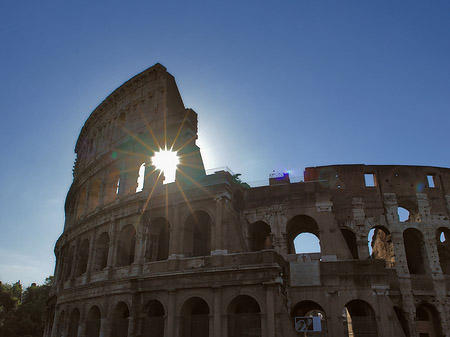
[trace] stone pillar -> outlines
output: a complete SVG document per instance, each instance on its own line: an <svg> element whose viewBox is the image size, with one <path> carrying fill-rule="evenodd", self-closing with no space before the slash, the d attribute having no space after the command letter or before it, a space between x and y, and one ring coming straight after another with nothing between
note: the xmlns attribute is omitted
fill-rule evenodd
<svg viewBox="0 0 450 337"><path fill-rule="evenodd" d="M328 316L326 317L327 321L327 325L328 335L334 337L344 337L344 330L341 317L343 308L339 300L339 295L340 297L339 291L335 290L335 291L331 290L326 292L325 294L328 299L328 311L327 309Z"/></svg>
<svg viewBox="0 0 450 337"><path fill-rule="evenodd" d="M93 238L94 239L90 240L90 245L89 249L88 260L86 271L86 282L90 282L92 273L93 263L95 259L94 252L95 254L95 242L97 238L98 233L98 229L95 229Z"/></svg>
<svg viewBox="0 0 450 337"><path fill-rule="evenodd" d="M116 263L116 259L117 253L116 254L117 247L118 245L116 241L117 233L117 225L115 222L111 222L111 225L112 229L108 232L110 233L110 237L108 251L108 260L107 264L108 274L108 278L111 278L112 276L113 269Z"/></svg>
<svg viewBox="0 0 450 337"><path fill-rule="evenodd" d="M176 310L175 303L176 295L175 290L170 290L169 293L168 313L167 316L167 329L166 336L170 337L174 337L175 335L175 314Z"/></svg>
<svg viewBox="0 0 450 337"><path fill-rule="evenodd" d="M73 259L71 269L70 279L73 286L73 282L76 276L76 269L78 262L78 256L79 244L80 244L79 240L77 240L75 246L72 257Z"/></svg>
<svg viewBox="0 0 450 337"><path fill-rule="evenodd" d="M220 337L221 333L221 288L218 288L214 289L214 309L213 313L214 315L213 327L214 327L212 336L215 336Z"/></svg>
<svg viewBox="0 0 450 337"><path fill-rule="evenodd" d="M266 306L267 328L267 335L270 336L275 336L275 326L274 295L274 286L272 285L266 285Z"/></svg>
<svg viewBox="0 0 450 337"><path fill-rule="evenodd" d="M109 319L105 318L102 318L100 322L100 328L99 337L109 337L110 333L109 332Z"/></svg>
<svg viewBox="0 0 450 337"><path fill-rule="evenodd" d="M169 258L177 258L178 255L182 253L183 245L183 237L182 230L183 226L180 221L180 208L179 204L175 204L171 206L172 208L173 220L171 226L169 230L169 254Z"/></svg>
<svg viewBox="0 0 450 337"><path fill-rule="evenodd" d="M58 336L57 335L57 328L59 323L60 315L60 310L55 308L55 312L54 316L53 325L51 329L51 333L50 336L53 337L60 337Z"/></svg>
<svg viewBox="0 0 450 337"><path fill-rule="evenodd" d="M223 209L223 196L217 196L214 198L215 204L215 212L214 227L211 232L211 255L218 255L223 254L222 245L222 231Z"/></svg>
<svg viewBox="0 0 450 337"><path fill-rule="evenodd" d="M143 226L140 226L138 223L136 234L136 240L135 255L135 259L134 263L141 264L144 262L145 250L146 243L144 230L145 230Z"/></svg>
<svg viewBox="0 0 450 337"><path fill-rule="evenodd" d="M403 240L403 232L391 232L391 238L393 245L394 249L395 261L396 270L399 277L409 277L409 271L407 261L405 248Z"/></svg>

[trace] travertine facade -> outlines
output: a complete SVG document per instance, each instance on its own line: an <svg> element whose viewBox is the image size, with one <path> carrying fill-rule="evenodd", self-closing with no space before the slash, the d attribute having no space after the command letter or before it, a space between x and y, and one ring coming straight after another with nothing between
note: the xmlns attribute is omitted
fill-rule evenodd
<svg viewBox="0 0 450 337"><path fill-rule="evenodd" d="M64 231L56 244L55 284L48 302L46 337L77 336L98 337L150 336L185 337L299 336L294 327L294 316L321 316L322 332L311 332L307 336L450 336L449 296L450 292L450 169L430 167L345 165L306 168L303 182L290 182L289 176L272 177L268 186L250 187L225 170L206 175L197 143L197 114L184 106L173 78L162 65L157 64L123 84L95 109L85 124L77 141L73 183L68 193L65 206L66 216ZM177 150L180 160L175 183L163 184L163 177L152 165L150 157L165 144ZM321 253L296 255L293 239L306 231L320 238ZM399 206L409 211L409 219L401 222L398 215ZM368 236L373 228L372 253L369 255Z"/></svg>

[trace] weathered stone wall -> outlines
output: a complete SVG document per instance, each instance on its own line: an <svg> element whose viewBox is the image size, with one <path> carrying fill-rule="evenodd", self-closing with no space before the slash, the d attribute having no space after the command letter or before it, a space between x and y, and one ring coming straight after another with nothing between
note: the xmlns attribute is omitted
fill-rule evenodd
<svg viewBox="0 0 450 337"><path fill-rule="evenodd" d="M198 336L298 336L294 328L294 316L321 315L323 330L318 336L418 336L421 332L434 336L450 336L449 292L450 288L450 169L432 167L344 165L306 168L304 182L290 183L288 175L281 180L272 179L269 186L251 188L224 170L206 176L197 143L197 115L193 110L185 109L173 78L162 65L155 65L122 85L95 109L83 127L75 149L77 157L74 169L74 180L67 196L65 230L55 245L55 284L48 302L48 322L45 336ZM175 183L163 184L163 178L149 160L155 152L166 146L178 151L180 162ZM320 240L320 253L300 254L292 241L303 233L311 233ZM409 211L409 219L400 222L398 212L399 206ZM145 170L144 184L137 190L139 172L143 163ZM373 244L367 242L372 229Z"/></svg>

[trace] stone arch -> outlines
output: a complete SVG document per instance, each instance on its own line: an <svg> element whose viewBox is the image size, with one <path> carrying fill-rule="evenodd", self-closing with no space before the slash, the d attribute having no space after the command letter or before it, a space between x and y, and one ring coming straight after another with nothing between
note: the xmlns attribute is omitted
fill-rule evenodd
<svg viewBox="0 0 450 337"><path fill-rule="evenodd" d="M294 330L296 329L295 324L295 317L316 317L320 318L320 323L317 322L317 319L314 318L310 321L304 322L306 328L309 328L309 330L316 328L320 325L320 332L318 331L314 332L314 336L318 336L319 337L323 336L327 336L327 319L326 314L323 308L317 303L313 301L309 300L304 300L298 303L292 308L291 314L293 325Z"/></svg>
<svg viewBox="0 0 450 337"><path fill-rule="evenodd" d="M395 259L394 248L392 240L391 234L388 229L382 226L374 226L369 232L368 239L369 247L369 251L371 251L371 258L385 260L386 264L386 267L391 268L395 267Z"/></svg>
<svg viewBox="0 0 450 337"><path fill-rule="evenodd" d="M341 227L341 232L349 249L353 259L358 259L358 248L357 243L356 236L353 231L349 228L347 228Z"/></svg>
<svg viewBox="0 0 450 337"><path fill-rule="evenodd" d="M117 168L116 165L112 165L108 170L104 195L104 203L108 203L114 201L117 196L119 191L120 179L120 172Z"/></svg>
<svg viewBox="0 0 450 337"><path fill-rule="evenodd" d="M67 335L67 337L78 337L78 331L80 323L80 311L76 308L74 308L71 313L69 320Z"/></svg>
<svg viewBox="0 0 450 337"><path fill-rule="evenodd" d="M429 303L423 302L416 306L416 318L415 320L417 333L421 336L423 334L430 337L442 337L442 329L440 323L439 314L435 307Z"/></svg>
<svg viewBox="0 0 450 337"><path fill-rule="evenodd" d="M262 221L258 221L249 225L249 247L251 251L260 251L266 249L272 249L273 247L271 237L271 230L270 226L266 223Z"/></svg>
<svg viewBox="0 0 450 337"><path fill-rule="evenodd" d="M96 272L100 271L107 267L108 258L109 250L109 246L110 242L109 235L107 232L103 232L98 238L95 243L94 260L93 271Z"/></svg>
<svg viewBox="0 0 450 337"><path fill-rule="evenodd" d="M80 245L78 250L76 276L80 276L86 273L89 256L89 241L88 239L84 239Z"/></svg>
<svg viewBox="0 0 450 337"><path fill-rule="evenodd" d="M180 337L209 337L209 318L210 310L208 305L206 301L199 297L192 297L183 303L180 313L183 327L180 331Z"/></svg>
<svg viewBox="0 0 450 337"><path fill-rule="evenodd" d="M186 220L184 227L184 248L186 256L194 256L192 257L210 255L211 247L211 218L208 213L202 210L197 210L190 214Z"/></svg>
<svg viewBox="0 0 450 337"><path fill-rule="evenodd" d="M292 218L288 221L286 229L287 243L287 254L295 254L296 252L294 244L294 239L299 235L304 233L308 233L312 234L317 237L320 243L319 227L316 221L311 217L307 215L297 215Z"/></svg>
<svg viewBox="0 0 450 337"><path fill-rule="evenodd" d="M112 327L112 332L111 337L128 337L128 324L130 313L128 305L124 301L119 301L115 307L113 312Z"/></svg>
<svg viewBox="0 0 450 337"><path fill-rule="evenodd" d="M144 317L143 321L142 334L149 337L164 337L165 313L163 305L157 300L149 300L144 306Z"/></svg>
<svg viewBox="0 0 450 337"><path fill-rule="evenodd" d="M407 263L410 274L426 274L426 256L425 245L422 233L418 229L412 228L408 228L403 232L403 236L405 248Z"/></svg>
<svg viewBox="0 0 450 337"><path fill-rule="evenodd" d="M246 295L239 295L230 302L227 309L227 313L229 318L228 327L228 337L252 336L256 337L261 336L261 310L259 304L253 297Z"/></svg>
<svg viewBox="0 0 450 337"><path fill-rule="evenodd" d="M368 337L378 337L376 319L374 311L371 305L364 301L359 299L348 302L345 306L343 312L344 330L346 336L353 336L357 337L361 336Z"/></svg>
<svg viewBox="0 0 450 337"><path fill-rule="evenodd" d="M163 217L159 217L152 220L149 224L147 228L146 235L146 241L145 258L146 262L160 261L168 259L170 234L169 229L169 223L167 219Z"/></svg>
<svg viewBox="0 0 450 337"><path fill-rule="evenodd" d="M117 255L116 264L118 267L122 266L131 265L134 261L135 254L136 234L136 230L134 226L130 224L124 227L120 232L117 250Z"/></svg>
<svg viewBox="0 0 450 337"><path fill-rule="evenodd" d="M94 305L90 309L87 316L86 323L86 337L99 337L100 335L101 319L101 314L100 310L98 306Z"/></svg>

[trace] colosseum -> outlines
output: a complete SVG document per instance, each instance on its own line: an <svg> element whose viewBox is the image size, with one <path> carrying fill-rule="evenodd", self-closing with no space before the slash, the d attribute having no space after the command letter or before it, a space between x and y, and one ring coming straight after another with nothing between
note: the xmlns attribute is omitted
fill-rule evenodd
<svg viewBox="0 0 450 337"><path fill-rule="evenodd" d="M66 198L64 231L55 245L56 262L54 285L47 303L46 337L206 337L287 337L292 336L375 337L425 337L450 336L450 168L386 165L340 165L305 168L303 180L295 180L286 173L271 175L265 185L252 187L226 168L206 172L197 141L197 114L184 106L173 76L159 63L126 82L105 99L92 113L83 127L76 144L72 184ZM303 253L293 240L307 232L321 243L318 253ZM172 173L155 159L162 154L169 156L175 169ZM399 217L399 209L408 214L405 218Z"/></svg>

